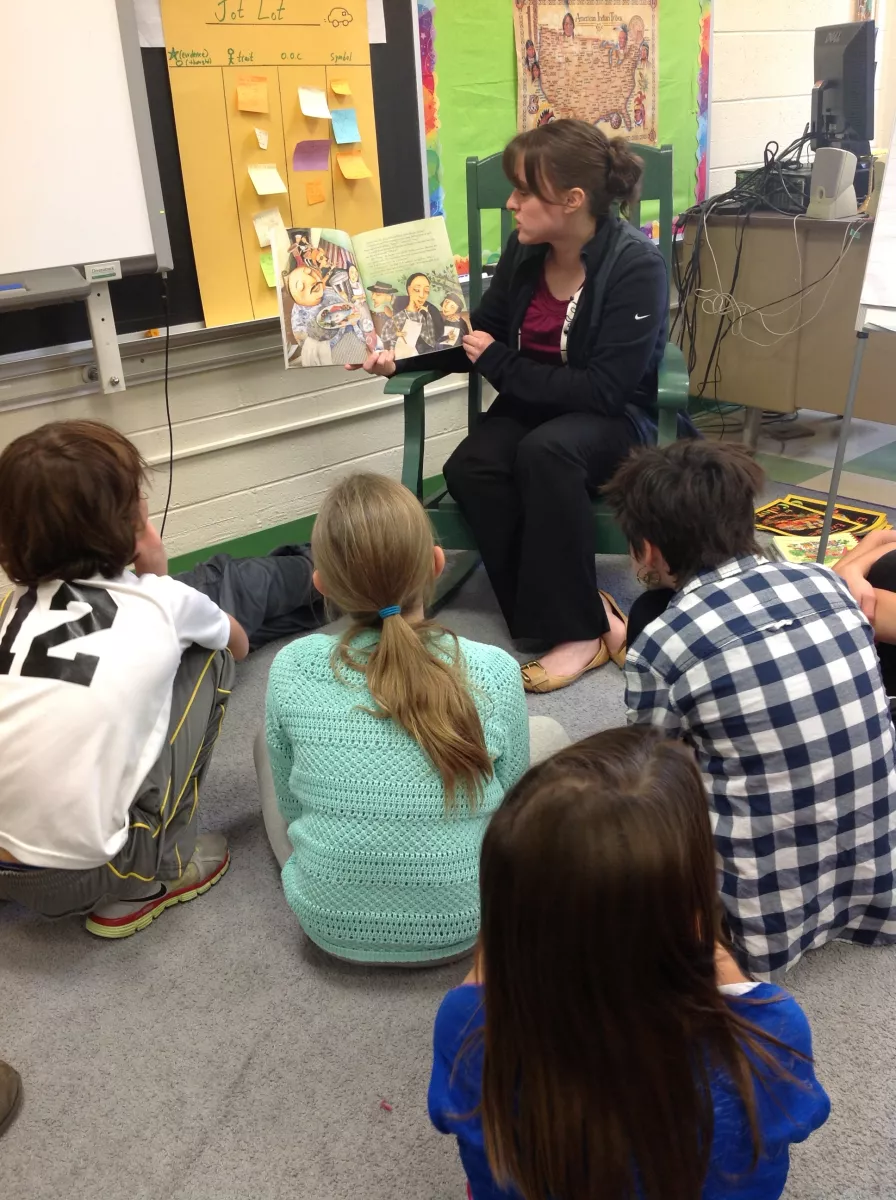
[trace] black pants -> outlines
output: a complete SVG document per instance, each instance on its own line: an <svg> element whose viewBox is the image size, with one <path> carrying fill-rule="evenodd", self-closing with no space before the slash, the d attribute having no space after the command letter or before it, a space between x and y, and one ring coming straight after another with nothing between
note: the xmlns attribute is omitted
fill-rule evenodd
<svg viewBox="0 0 896 1200"><path fill-rule="evenodd" d="M143 897L154 880L177 879L193 855L198 830L196 817L200 792L222 724L235 676L234 660L228 651L210 651L194 645L185 650L173 682L169 730L159 756L131 801L128 839L112 861L96 868L15 870L0 865L0 901L14 901L49 918L88 912L106 899Z"/></svg>
<svg viewBox="0 0 896 1200"><path fill-rule="evenodd" d="M177 576L178 580L204 593L240 623L247 635L253 651L273 640L306 632L320 627L324 620L324 605L312 582L313 567L309 544L280 546L267 555L236 559L223 552Z"/></svg>
<svg viewBox="0 0 896 1200"><path fill-rule="evenodd" d="M609 626L596 588L592 497L640 438L627 418L607 418L586 414L568 414L538 423L523 414L522 407L507 398L498 398L490 412L453 453L443 468L447 485L473 531L485 567L512 637L534 641L548 648L564 642L589 640L601 636Z"/></svg>
<svg viewBox="0 0 896 1200"><path fill-rule="evenodd" d="M642 631L665 611L675 594L674 590L669 588L656 588L645 591L637 597L632 604L628 617L627 636L627 645L631 646Z"/></svg>
<svg viewBox="0 0 896 1200"><path fill-rule="evenodd" d="M867 579L875 589L896 592L896 551L892 551L876 561L869 570ZM883 681L886 693L890 697L896 697L896 646L886 643L877 642L876 647L880 661Z"/></svg>

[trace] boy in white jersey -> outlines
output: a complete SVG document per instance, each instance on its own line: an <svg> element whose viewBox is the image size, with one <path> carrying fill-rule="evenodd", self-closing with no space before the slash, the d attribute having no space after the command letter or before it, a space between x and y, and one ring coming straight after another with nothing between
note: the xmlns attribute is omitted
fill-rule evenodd
<svg viewBox="0 0 896 1200"><path fill-rule="evenodd" d="M237 660L249 653L245 631L205 595L167 576L167 554L149 519L142 490L146 467L136 448L118 430L94 421L53 422L12 442L0 456L0 565L16 587L0 600L0 900L13 900L49 917L88 912L87 929L103 937L125 937L145 927L166 908L207 891L229 867L229 852L221 834L196 834L198 794L224 714Z"/></svg>

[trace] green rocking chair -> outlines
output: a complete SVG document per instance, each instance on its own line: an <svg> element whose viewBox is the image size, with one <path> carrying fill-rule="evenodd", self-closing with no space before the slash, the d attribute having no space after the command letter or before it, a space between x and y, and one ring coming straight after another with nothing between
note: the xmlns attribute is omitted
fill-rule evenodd
<svg viewBox="0 0 896 1200"><path fill-rule="evenodd" d="M430 517L437 539L445 550L465 552L451 557L438 589L436 604L443 604L472 572L479 560L475 542L458 506L443 484L425 493L423 479L426 387L446 377L448 372L431 370L398 374L386 382L385 393L404 396L404 438L402 483L420 499ZM500 209L502 250L513 228L513 219L505 206L512 189L502 170L501 153L483 159L468 157L466 165L468 232L470 258L469 307L473 312L482 298L482 273L477 267L482 260L481 213ZM660 246L669 272L671 269L673 206L672 199L672 147L652 148L638 146L636 153L644 162L641 201L660 201ZM658 374L658 440L661 445L677 439L678 414L687 409L689 379L682 352L675 343L668 343ZM595 553L626 553L627 544L604 501L594 501ZM482 417L481 377L471 369L468 387L468 429L472 429ZM637 227L640 223L640 202L632 205L627 219Z"/></svg>

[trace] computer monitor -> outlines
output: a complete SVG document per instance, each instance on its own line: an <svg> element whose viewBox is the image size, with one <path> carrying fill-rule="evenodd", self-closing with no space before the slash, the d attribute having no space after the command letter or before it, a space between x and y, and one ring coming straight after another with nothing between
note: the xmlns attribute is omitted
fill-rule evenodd
<svg viewBox="0 0 896 1200"><path fill-rule="evenodd" d="M874 135L875 22L865 21L819 27L815 32L814 61L815 83L812 94L811 131L813 135L813 147L839 145L845 142L870 142Z"/></svg>

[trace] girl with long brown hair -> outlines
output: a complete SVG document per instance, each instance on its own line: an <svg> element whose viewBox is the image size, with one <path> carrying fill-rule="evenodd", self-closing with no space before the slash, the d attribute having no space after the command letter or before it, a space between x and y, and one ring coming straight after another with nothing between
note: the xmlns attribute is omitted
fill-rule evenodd
<svg viewBox="0 0 896 1200"><path fill-rule="evenodd" d="M703 783L690 750L655 729L607 730L561 752L526 774L494 817L484 840L480 874L482 922L479 962L465 984L448 993L437 1016L429 1108L436 1128L457 1137L473 1200L513 1196L536 1200L773 1200L784 1191L791 1143L803 1140L828 1118L830 1103L813 1072L809 1023L794 999L779 987L751 981L739 971L726 946L716 888L714 850Z"/></svg>
<svg viewBox="0 0 896 1200"><path fill-rule="evenodd" d="M461 639L426 618L423 610L445 561L422 506L406 488L383 476L357 473L334 487L323 501L312 536L316 587L352 621L342 635L310 634L281 650L273 663L268 687L266 743L256 747L266 824L281 865L285 895L311 940L335 956L365 962L421 964L470 952L479 930L478 861L481 841L490 816L530 763L529 723L517 662L502 649ZM537 731L545 754L568 741L555 721Z"/></svg>

